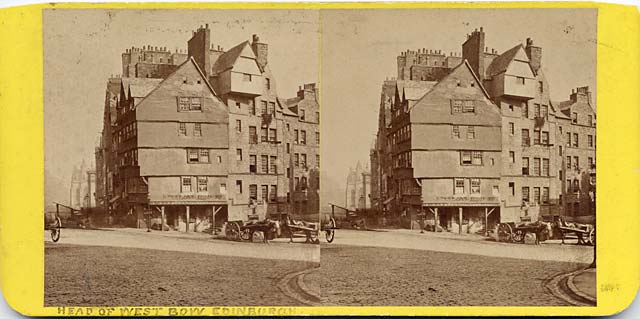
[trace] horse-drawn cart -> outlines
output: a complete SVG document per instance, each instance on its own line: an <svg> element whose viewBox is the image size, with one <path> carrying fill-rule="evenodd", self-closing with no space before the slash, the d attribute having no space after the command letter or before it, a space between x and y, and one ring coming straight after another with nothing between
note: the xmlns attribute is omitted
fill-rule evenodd
<svg viewBox="0 0 640 319"><path fill-rule="evenodd" d="M231 221L226 223L224 232L226 239L236 241L249 241L253 242L255 236L259 234L262 236L262 241L266 242L269 240L274 238L280 234L280 227L279 222L267 219L262 221L252 220L247 222L241 221Z"/></svg>
<svg viewBox="0 0 640 319"><path fill-rule="evenodd" d="M529 234L535 237L535 242L538 243L547 239L548 239L551 232L551 224L543 222L523 223L506 222L498 224L497 235L497 240L501 242L507 242L524 243L528 233Z"/></svg>
<svg viewBox="0 0 640 319"><path fill-rule="evenodd" d="M283 226L289 235L290 242L293 242L293 234L297 232L302 232L305 236L305 242L308 243L318 244L320 242L318 237L320 232L325 232L325 237L328 243L333 242L335 235L335 231L337 228L335 219L331 217L324 223L312 223L301 221L296 221L286 217L283 221Z"/></svg>
<svg viewBox="0 0 640 319"><path fill-rule="evenodd" d="M596 233L594 225L589 224L569 223L560 218L556 224L556 228L559 234L563 244L567 234L574 234L577 238L579 244L584 244L593 246L596 242Z"/></svg>

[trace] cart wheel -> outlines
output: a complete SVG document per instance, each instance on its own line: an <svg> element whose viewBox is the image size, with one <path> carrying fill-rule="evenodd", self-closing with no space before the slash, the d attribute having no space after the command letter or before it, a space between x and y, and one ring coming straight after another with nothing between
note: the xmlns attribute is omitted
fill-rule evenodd
<svg viewBox="0 0 640 319"><path fill-rule="evenodd" d="M596 242L596 233L595 228L596 227L592 228L588 235L588 244L592 246L595 246Z"/></svg>
<svg viewBox="0 0 640 319"><path fill-rule="evenodd" d="M514 242L520 243L524 242L525 232L521 230L517 230L513 233L513 237L512 238Z"/></svg>
<svg viewBox="0 0 640 319"><path fill-rule="evenodd" d="M325 231L325 236L328 243L332 243L334 239L335 235L335 231L336 223L334 218L330 218L330 221L328 225L326 225L330 228Z"/></svg>
<svg viewBox="0 0 640 319"><path fill-rule="evenodd" d="M56 217L56 219L51 229L51 237L53 242L58 242L60 238L60 236L61 230L60 232L61 225L61 221L59 217Z"/></svg>
<svg viewBox="0 0 640 319"><path fill-rule="evenodd" d="M511 242L512 240L512 230L510 225L505 223L501 223L498 227L498 241L501 242Z"/></svg>

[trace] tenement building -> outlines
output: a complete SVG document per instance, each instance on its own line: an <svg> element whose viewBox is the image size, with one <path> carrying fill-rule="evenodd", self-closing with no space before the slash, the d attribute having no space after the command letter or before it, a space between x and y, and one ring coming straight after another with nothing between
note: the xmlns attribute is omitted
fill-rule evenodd
<svg viewBox="0 0 640 319"><path fill-rule="evenodd" d="M278 98L276 84L268 63L268 45L254 35L251 41L245 41L226 51L210 43L210 29L206 26L193 31L186 54L149 46L127 49L122 57L123 76L108 79L102 137L96 157L100 156L101 165L98 183L104 185L101 194L103 206L112 216L115 222L132 226L146 227L149 220L157 226L162 224L164 229L199 231L226 221L254 219L277 218L283 213L297 214L296 218L311 219L318 215L319 117L316 84L305 84L293 99Z"/></svg>
<svg viewBox="0 0 640 319"><path fill-rule="evenodd" d="M462 45L462 54L451 53L447 56L436 50L408 50L397 57L398 78L386 79L382 85L376 141L370 154L372 165L372 204L387 219L416 219L423 215L431 225L454 232L475 232L492 228L499 222L535 221L545 216L563 215L570 216L594 216L595 109L587 87L578 88L566 102L551 102L549 85L542 70L542 48L535 46L531 38L502 53L486 47L484 29L473 31Z"/></svg>

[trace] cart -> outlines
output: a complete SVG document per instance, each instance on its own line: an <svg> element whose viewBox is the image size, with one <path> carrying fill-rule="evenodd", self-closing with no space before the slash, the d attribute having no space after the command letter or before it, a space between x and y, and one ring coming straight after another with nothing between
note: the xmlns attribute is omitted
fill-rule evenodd
<svg viewBox="0 0 640 319"><path fill-rule="evenodd" d="M559 218L557 222L555 228L560 235L563 245L567 233L568 234L574 234L578 240L577 244L582 244L594 246L596 242L596 234L595 227L590 224L570 223L566 222L563 218Z"/></svg>
<svg viewBox="0 0 640 319"><path fill-rule="evenodd" d="M544 222L522 223L517 224L514 222L506 222L498 224L497 235L497 240L500 242L519 243L523 243L527 234L534 234L537 242L543 241L547 239L552 228L551 224Z"/></svg>
<svg viewBox="0 0 640 319"><path fill-rule="evenodd" d="M227 222L224 232L226 239L236 241L248 241L253 242L254 236L258 233L262 233L262 239L265 243L274 238L278 234L280 233L280 227L279 222L266 219L267 220L259 221L251 220L247 222L239 220L240 221L233 221Z"/></svg>
<svg viewBox="0 0 640 319"><path fill-rule="evenodd" d="M62 225L61 220L57 212L50 213L45 213L44 223L44 227L45 231L50 231L51 238L53 242L58 242L60 238L61 231Z"/></svg>
<svg viewBox="0 0 640 319"><path fill-rule="evenodd" d="M319 233L324 231L327 242L330 243L335 239L335 230L338 229L334 218L330 217L325 223L313 223L302 221L296 221L291 219L287 215L282 221L283 228L287 231L291 242L293 242L294 233L304 233L305 237L305 243L319 244Z"/></svg>

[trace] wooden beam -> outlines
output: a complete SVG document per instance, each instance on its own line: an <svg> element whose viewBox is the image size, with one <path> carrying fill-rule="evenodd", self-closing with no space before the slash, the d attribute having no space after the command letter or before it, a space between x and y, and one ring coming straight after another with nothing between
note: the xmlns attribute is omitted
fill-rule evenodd
<svg viewBox="0 0 640 319"><path fill-rule="evenodd" d="M164 229L163 224L164 226L165 220L165 207L163 206L162 205L160 209L161 213L161 220L160 231L163 231Z"/></svg>
<svg viewBox="0 0 640 319"><path fill-rule="evenodd" d="M186 207L186 226L185 231L188 232L189 232L189 228L190 212L190 207L188 204Z"/></svg>
<svg viewBox="0 0 640 319"><path fill-rule="evenodd" d="M462 228L463 212L463 208L461 207L459 207L459 234L462 234Z"/></svg>

